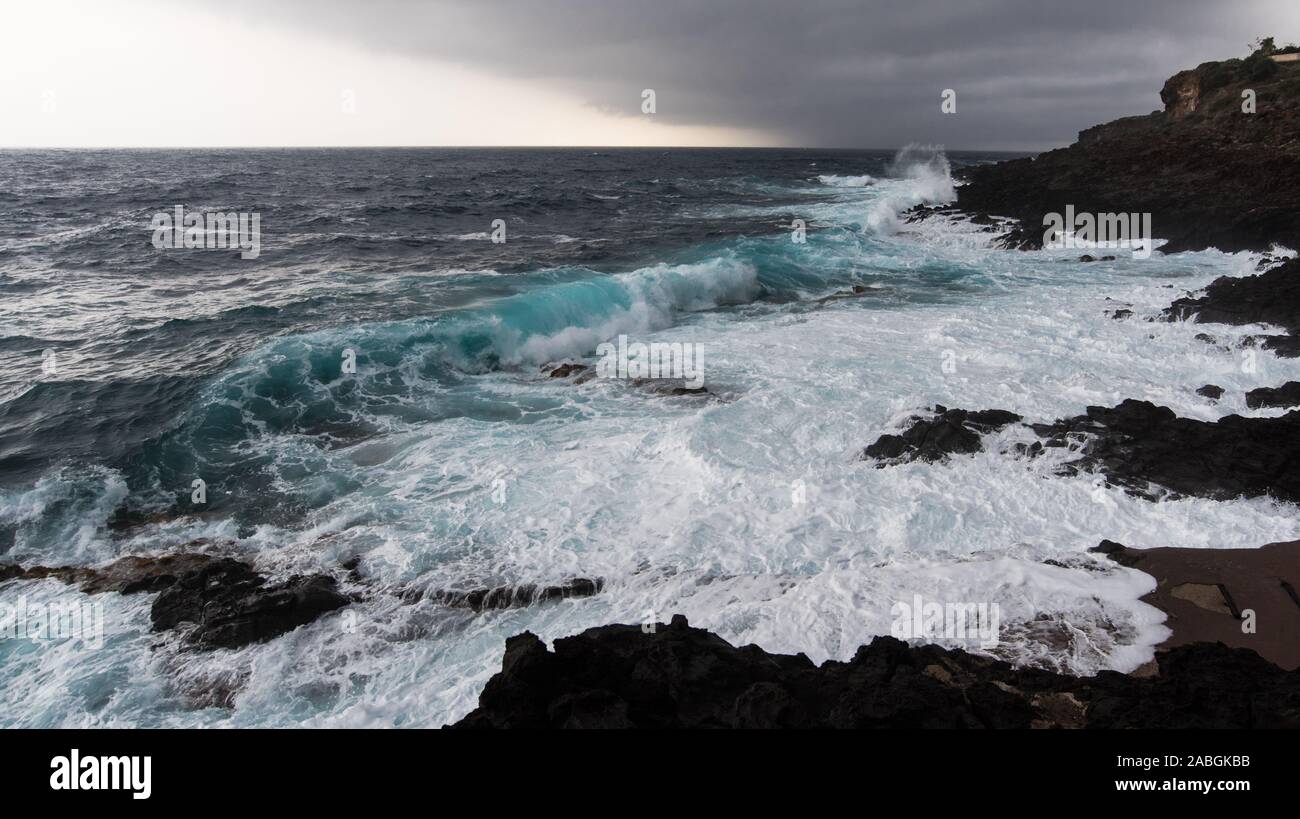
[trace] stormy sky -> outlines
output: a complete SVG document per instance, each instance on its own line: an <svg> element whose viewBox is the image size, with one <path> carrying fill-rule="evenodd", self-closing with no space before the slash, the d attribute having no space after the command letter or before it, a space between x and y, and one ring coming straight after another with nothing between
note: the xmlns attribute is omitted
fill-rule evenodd
<svg viewBox="0 0 1300 819"><path fill-rule="evenodd" d="M204 0L195 8L135 0L140 16L115 14L99 37L132 39L127 48L181 61L134 83L139 93L156 94L152 115L119 98L124 116L157 117L152 144L175 132L175 144L752 144L834 147L894 147L911 142L944 144L950 148L1035 150L1068 143L1082 127L1159 107L1158 90L1167 75L1206 60L1242 56L1259 35L1300 42L1300 3L1295 0L943 0L496 0ZM28 143L0 133L0 144L78 144L76 88L55 69L29 68L10 97L73 99L65 119L34 117ZM70 59L85 77L114 70L102 50ZM141 124L112 130L112 118L95 125L104 144L130 144ZM18 36L9 28L12 45L74 36L65 25ZM657 111L648 118L641 110L643 89L655 89ZM356 101L349 120L336 116L340 92ZM956 114L941 114L941 92L956 91ZM46 0L50 8L80 0Z"/></svg>

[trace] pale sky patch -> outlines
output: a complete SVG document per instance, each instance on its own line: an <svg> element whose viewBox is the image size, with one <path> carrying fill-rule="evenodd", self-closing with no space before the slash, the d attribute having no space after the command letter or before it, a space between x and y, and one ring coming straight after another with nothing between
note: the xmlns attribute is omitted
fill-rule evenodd
<svg viewBox="0 0 1300 819"><path fill-rule="evenodd" d="M47 0L6 8L0 36L0 147L103 147L600 145L778 145L781 139L755 129L710 125L670 125L657 114L642 114L640 92L628 96L626 113L612 112L539 80L495 76L482 68L408 54L386 54L314 34L300 34L283 25L224 15L211 7L199 9L151 0Z"/></svg>

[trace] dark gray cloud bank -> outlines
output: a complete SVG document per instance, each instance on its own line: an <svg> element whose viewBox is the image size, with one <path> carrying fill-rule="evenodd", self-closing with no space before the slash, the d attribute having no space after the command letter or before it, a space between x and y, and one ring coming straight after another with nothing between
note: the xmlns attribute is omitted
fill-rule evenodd
<svg viewBox="0 0 1300 819"><path fill-rule="evenodd" d="M962 148L1039 149L1069 143L1079 129L1120 116L1155 110L1162 81L1175 71L1208 60L1244 55L1255 37L1274 34L1281 41L1300 40L1300 0L943 0L804 0L785 2L746 0L407 0L276 2L265 0L214 0L213 6L252 22L282 25L383 52L436 57L506 76L534 79L574 94L602 109L638 117L642 88L656 89L659 119L669 123L759 128L793 146L892 147L916 141ZM942 115L940 94L945 87L957 91L957 114Z"/></svg>

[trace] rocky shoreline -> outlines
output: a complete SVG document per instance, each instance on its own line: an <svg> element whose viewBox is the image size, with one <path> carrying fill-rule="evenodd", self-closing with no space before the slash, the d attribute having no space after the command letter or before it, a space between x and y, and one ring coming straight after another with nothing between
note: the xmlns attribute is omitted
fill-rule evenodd
<svg viewBox="0 0 1300 819"><path fill-rule="evenodd" d="M1129 676L1108 671L1086 679L1022 668L970 653L876 637L849 661L815 665L804 655L774 655L754 646L736 647L680 617L652 626L609 625L557 640L552 652L531 632L507 640L501 671L486 684L477 709L452 728L690 728L694 727L877 728L959 727L1110 728L1300 727L1300 541L1252 549L1130 549L1105 539L1094 551L1155 578L1156 588L1143 599L1165 612L1171 635L1148 666ZM1043 215L1067 210L1153 214L1153 228L1166 253L1215 247L1225 251L1300 247L1300 71L1251 57L1180 71L1160 91L1165 110L1087 129L1071 147L971 170L954 206L914 208L906 222L946 215L1000 231L1003 248L1041 248ZM1060 447L1076 456L1061 467L1064 474L1091 473L1152 503L1188 495L1217 499L1265 496L1300 504L1300 383L1248 392L1247 406L1290 409L1280 417L1248 418L1232 415L1210 422L1178 417L1171 409L1132 399L1070 418L1034 424L1007 410L935 407L898 434L884 434L860 456L881 468L917 461L935 464L983 450L989 434L1023 423L1039 440L1013 445L1006 454L1030 459ZM1245 343L1288 358L1300 355L1300 260L1264 257L1259 276L1219 278L1200 294L1176 300L1156 320L1275 325L1283 332L1247 337ZM1258 95L1258 113L1242 113L1239 102L1248 87ZM1223 397L1223 388L1206 384L1195 391L1212 401ZM1133 311L1119 308L1112 317L1129 320Z"/></svg>
<svg viewBox="0 0 1300 819"><path fill-rule="evenodd" d="M556 728L1129 728L1300 728L1300 671L1284 671L1250 650L1203 643L1181 646L1158 654L1158 674L1141 676L1105 671L1093 677L1073 677L1036 669L1019 669L997 660L932 645L912 646L890 637L877 637L847 661L816 665L804 655L771 654L755 646L735 647L708 631L691 627L680 614L667 624L603 626L555 641L553 652L532 633L508 639L501 671L488 682L474 711L451 727L463 729Z"/></svg>

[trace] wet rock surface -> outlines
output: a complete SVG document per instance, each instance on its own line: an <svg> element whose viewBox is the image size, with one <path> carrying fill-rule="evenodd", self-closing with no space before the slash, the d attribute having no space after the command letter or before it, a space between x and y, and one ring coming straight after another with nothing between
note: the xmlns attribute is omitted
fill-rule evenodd
<svg viewBox="0 0 1300 819"><path fill-rule="evenodd" d="M1247 418L1231 414L1215 422L1178 417L1171 409L1131 398L1112 408L1089 407L1084 414L1048 423L1026 424L1041 440L1031 443L1014 443L1007 452L1033 459L1051 448L1064 448L1076 454L1057 471L1064 476L1097 471L1109 483L1148 500L1172 499L1187 495L1223 500L1239 497L1271 496L1283 501L1300 502L1300 409L1275 418ZM878 468L916 461L939 462L951 455L983 451L982 436L1022 421L1018 415L1005 410L969 411L938 406L933 417L916 419L903 435L885 434L863 451L862 459L875 461ZM1300 385L1293 382L1275 390L1252 390L1253 400L1300 401ZM1201 395L1221 395L1223 390L1207 385Z"/></svg>
<svg viewBox="0 0 1300 819"><path fill-rule="evenodd" d="M575 383L585 383L595 377L595 371L588 365L577 363L563 363L549 370L544 366L541 370L552 378L568 379L573 378Z"/></svg>
<svg viewBox="0 0 1300 819"><path fill-rule="evenodd" d="M186 645L199 649L234 648L274 638L376 591L361 573L357 559L340 565L351 582L363 588L356 596L341 592L333 575L293 576L283 583L271 584L246 561L194 552L157 556L128 556L101 567L67 566L49 567L0 564L0 582L54 580L78 587L84 593L160 593L151 610L152 629L159 632L179 628L186 630ZM396 592L406 602L429 600L448 607L469 609L475 612L521 607L596 595L604 589L604 579L574 578L554 585L532 583L462 590L426 590L409 588Z"/></svg>
<svg viewBox="0 0 1300 819"><path fill-rule="evenodd" d="M594 596L603 590L604 583L603 579L574 578L560 585L523 584L463 591L437 590L429 592L411 590L402 596L409 601L417 599L431 600L455 608L467 608L477 612L486 610L524 607L553 601Z"/></svg>
<svg viewBox="0 0 1300 819"><path fill-rule="evenodd" d="M1209 285L1202 295L1175 300L1164 312L1164 317L1170 320L1191 320L1204 323L1220 323L1233 325L1258 324L1278 325L1293 334L1300 330L1300 259L1291 259L1260 274L1237 277L1221 277Z"/></svg>
<svg viewBox="0 0 1300 819"><path fill-rule="evenodd" d="M214 558L202 553L183 553L157 557L127 556L102 567L63 566L59 567L33 566L25 568L14 564L0 566L0 581L54 579L78 587L83 593L92 594L115 592L126 594L160 591L174 584L179 577L207 566Z"/></svg>
<svg viewBox="0 0 1300 819"><path fill-rule="evenodd" d="M862 459L875 460L880 467L916 461L936 462L952 454L967 454L983 451L981 436L996 431L1021 420L1021 415L998 409L975 411L948 408L939 405L934 408L935 415L929 418L914 417L912 426L901 435L885 434L863 451Z"/></svg>
<svg viewBox="0 0 1300 819"><path fill-rule="evenodd" d="M1196 390L1196 394L1215 400L1217 400L1222 397L1224 390L1222 387L1215 385L1204 385Z"/></svg>
<svg viewBox="0 0 1300 819"><path fill-rule="evenodd" d="M1300 336L1284 335L1258 335L1245 337L1246 343L1271 351L1280 358L1295 358L1300 357Z"/></svg>
<svg viewBox="0 0 1300 819"><path fill-rule="evenodd" d="M150 613L154 631L164 631L184 626L187 631L185 644L201 649L234 648L271 639L317 619L324 614L354 601L337 590L335 578L327 575L298 576L279 584L270 584L248 564L232 558L221 558L199 553L182 553L158 557L128 556L102 567L23 567L11 564L0 566L0 581L54 579L78 587L83 593L159 593Z"/></svg>
<svg viewBox="0 0 1300 819"><path fill-rule="evenodd" d="M1047 446L1075 448L1081 456L1066 465L1066 472L1099 471L1112 483L1140 496L1155 499L1164 494L1148 486L1152 483L1176 493L1218 499L1267 495L1293 502L1300 502L1300 410L1275 418L1245 418L1231 414L1214 423L1177 417L1171 409L1130 398L1114 408L1089 407L1085 414L1047 424L1030 425Z"/></svg>
<svg viewBox="0 0 1300 819"><path fill-rule="evenodd" d="M1246 393L1246 403L1249 408L1264 408L1300 406L1300 382L1290 381L1277 388L1257 388Z"/></svg>
<svg viewBox="0 0 1300 819"><path fill-rule="evenodd" d="M189 625L185 638L187 644L204 649L235 648L265 641L307 624L324 614L347 605L353 600L338 590L335 578L325 575L295 576L282 583L270 584L247 564L229 558L216 560L179 578L162 592L154 602L151 613L154 629L159 631Z"/></svg>
<svg viewBox="0 0 1300 819"><path fill-rule="evenodd" d="M693 628L679 615L651 630L636 625L609 625L557 640L552 653L538 637L528 632L508 639L501 670L488 681L477 708L453 728L1083 728L1300 727L1300 672L1286 672L1248 650L1204 643L1182 646L1157 655L1159 674L1145 678L1106 671L1085 679L1034 669L1017 669L1001 661L931 645L914 647L889 637L877 637L847 662L829 661L818 667L804 655L774 655L755 646L735 647L709 631Z"/></svg>

